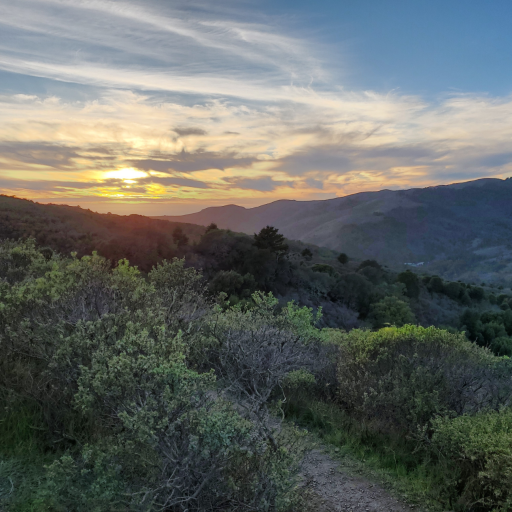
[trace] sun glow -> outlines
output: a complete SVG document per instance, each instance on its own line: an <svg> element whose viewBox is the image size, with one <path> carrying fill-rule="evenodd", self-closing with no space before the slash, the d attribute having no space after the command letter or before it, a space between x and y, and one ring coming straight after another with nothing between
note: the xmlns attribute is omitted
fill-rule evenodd
<svg viewBox="0 0 512 512"><path fill-rule="evenodd" d="M122 169L105 173L105 177L108 179L118 179L123 180L128 183L136 183L132 180L134 180L147 177L149 175L145 172L131 168L124 168Z"/></svg>

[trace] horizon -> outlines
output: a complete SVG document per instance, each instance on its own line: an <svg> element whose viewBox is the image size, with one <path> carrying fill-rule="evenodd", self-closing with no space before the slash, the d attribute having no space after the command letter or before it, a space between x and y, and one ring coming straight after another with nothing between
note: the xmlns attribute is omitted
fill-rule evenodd
<svg viewBox="0 0 512 512"><path fill-rule="evenodd" d="M206 206L198 210L176 215L162 213L157 215L146 215L142 213L132 212L125 213L121 212L100 211L84 207L78 204L58 203L43 201L38 201L37 199L25 198L14 195L10 196L6 194L0 193L0 195L11 198L31 201L39 204L53 206L66 206L88 210L94 213L105 214L110 214L122 216L138 215L150 217L159 217L164 216L173 217L177 217L196 214L210 208L222 208L232 206L249 210L277 202L283 201L304 202L312 201L310 200L286 199L277 199L260 205L247 207L233 203L211 206ZM399 189L404 191L411 190L422 189L465 184L486 180L495 180L504 181L512 178L512 176L503 178L479 178L463 182L455 182L444 184L433 185L426 187L414 187ZM398 190L385 189L369 190L332 198L314 200L317 201L326 201L350 196L362 193L377 193L385 191L398 191Z"/></svg>
<svg viewBox="0 0 512 512"><path fill-rule="evenodd" d="M512 36L507 25L512 6L504 0L496 1L491 9L482 1L413 5L402 0L347 2L265 2L223 0L212 7L206 2L119 1L47 0L22 0L4 4L0 48L0 193L45 203L76 205L102 213L182 216L208 207L232 204L252 208L280 200L304 201L330 199L362 192L428 187L512 175L512 70L507 64L512 46Z"/></svg>

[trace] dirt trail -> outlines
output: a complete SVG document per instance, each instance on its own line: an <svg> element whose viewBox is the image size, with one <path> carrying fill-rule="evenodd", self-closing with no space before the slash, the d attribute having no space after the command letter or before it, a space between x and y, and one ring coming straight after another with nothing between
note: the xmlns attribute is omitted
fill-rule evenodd
<svg viewBox="0 0 512 512"><path fill-rule="evenodd" d="M311 511L320 512L368 512L372 511L387 512L412 512L417 509L413 506L400 502L381 486L373 483L363 477L351 475L345 469L340 467L341 464L319 449L315 449L308 453L304 461L301 473L303 485L311 496Z"/></svg>

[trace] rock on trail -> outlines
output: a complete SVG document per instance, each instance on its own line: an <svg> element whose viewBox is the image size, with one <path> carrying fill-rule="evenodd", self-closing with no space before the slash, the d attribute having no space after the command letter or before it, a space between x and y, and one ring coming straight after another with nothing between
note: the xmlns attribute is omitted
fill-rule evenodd
<svg viewBox="0 0 512 512"><path fill-rule="evenodd" d="M400 502L382 487L363 478L350 475L340 470L340 465L327 454L317 449L308 453L303 462L301 474L302 480L302 486L308 490L311 497L311 511L320 512L368 512L372 511L387 512L413 512L415 508Z"/></svg>

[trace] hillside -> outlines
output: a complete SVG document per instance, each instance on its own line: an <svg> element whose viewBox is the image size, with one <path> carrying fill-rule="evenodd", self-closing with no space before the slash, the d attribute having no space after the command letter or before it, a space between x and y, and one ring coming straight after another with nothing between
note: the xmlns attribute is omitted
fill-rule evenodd
<svg viewBox="0 0 512 512"><path fill-rule="evenodd" d="M397 321L395 312L388 318L397 301L406 319L410 313L420 325L450 326L455 329L466 327L472 338L490 346L494 339L512 334L510 291L497 291L496 286L481 288L423 276L421 280L410 272L398 272L382 267L377 261L352 259L342 264L337 251L294 240L284 240L287 250L280 256L269 246L257 247L253 236L222 229L207 230L202 226L158 220L136 215L124 216L97 213L79 208L59 205L46 205L0 195L0 239L34 238L39 247L51 249L65 256L75 251L80 257L95 251L115 264L124 257L146 273L165 259L185 258L187 265L201 271L213 296L223 292L230 304L250 302L250 295L257 290L271 292L284 304L292 299L301 305L323 310L322 326L350 328L379 325L377 310L383 306L387 320ZM188 243L178 245L172 236L178 226L189 239ZM485 326L490 323L505 326L492 332ZM476 313L466 319L462 315L468 307ZM506 339L506 353L512 354L512 341Z"/></svg>
<svg viewBox="0 0 512 512"><path fill-rule="evenodd" d="M206 225L214 221L219 227L252 234L268 224L277 227L287 238L299 240L343 252L360 259L374 258L391 266L398 267L408 263L426 263L423 267L429 273L437 273L447 278L491 282L512 281L512 180L483 179L465 183L411 190L368 192L323 201L279 201L249 209L233 205L205 209L198 213L181 216L163 216L157 218L177 222L187 222Z"/></svg>
<svg viewBox="0 0 512 512"><path fill-rule="evenodd" d="M173 257L175 245L172 238L173 230L179 225L193 243L204 233L204 227L195 225L165 222L138 215L123 216L111 214L100 214L84 209L62 205L47 205L7 196L0 196L0 239L15 239L31 237L36 239L39 246L46 246L66 256L75 251L80 256L96 251L114 261L127 257L131 263L143 270L149 270L159 261Z"/></svg>

